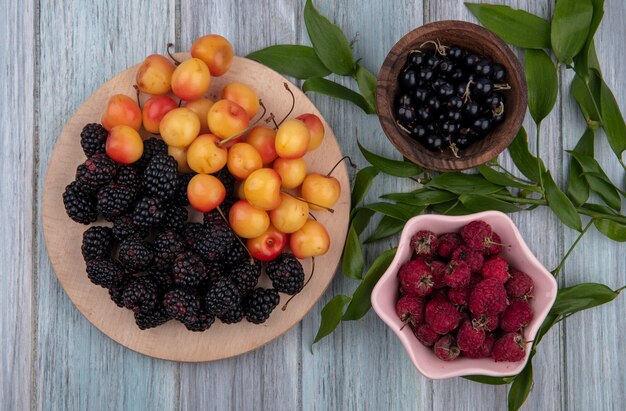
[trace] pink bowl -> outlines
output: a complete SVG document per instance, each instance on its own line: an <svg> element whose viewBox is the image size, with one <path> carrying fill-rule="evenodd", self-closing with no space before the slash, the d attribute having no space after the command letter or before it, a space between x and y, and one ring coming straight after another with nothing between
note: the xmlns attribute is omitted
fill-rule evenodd
<svg viewBox="0 0 626 411"><path fill-rule="evenodd" d="M546 317L555 300L557 292L557 283L549 271L545 269L531 252L511 219L503 213L494 210L480 213L455 217L436 215L420 215L409 220L404 227L396 255L389 267L377 283L371 295L372 306L380 318L396 333L416 368L424 375L432 379L439 379L469 375L506 376L515 375L522 371L528 359L532 344L526 344L526 354L524 360L517 362L495 362L491 358L477 359L459 358L453 361L445 362L436 357L431 349L423 345L418 341L409 326L402 328L403 324L395 312L395 306L398 296L399 283L397 273L401 265L410 260L412 252L409 245L412 235L421 230L430 230L437 234L460 231L461 227L474 220L482 220L489 223L500 236L505 245L502 255L513 266L527 273L534 281L533 298L529 301L534 312L534 318L524 331L525 340L533 340L540 326Z"/></svg>

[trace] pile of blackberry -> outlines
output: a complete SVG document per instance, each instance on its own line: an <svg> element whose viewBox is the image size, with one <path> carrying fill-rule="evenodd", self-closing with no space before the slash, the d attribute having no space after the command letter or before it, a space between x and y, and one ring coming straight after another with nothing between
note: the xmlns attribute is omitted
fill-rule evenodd
<svg viewBox="0 0 626 411"><path fill-rule="evenodd" d="M291 253L284 253L267 265L267 274L274 288L259 288L258 283L265 269L261 262L252 259L227 223L216 210L204 214L202 223L189 221L190 210L185 188L193 174L178 174L176 160L167 154L167 147L161 139L153 138L144 141L144 153L140 160L130 165L117 164L105 154L106 130L99 124L87 124L81 134L81 145L88 159L76 169L76 179L65 188L63 200L68 216L78 223L89 225L102 217L109 225L92 225L84 232L81 251L86 263L87 276L95 284L107 288L114 303L133 311L137 326L142 330L156 327L170 320L181 321L189 331L206 331L217 319L226 324L235 324L245 319L254 324L264 323L280 302L279 292L293 295L301 291L304 285L304 272L299 261ZM223 204L224 213L234 201L234 178L225 169L215 174L225 185L229 196Z"/></svg>
<svg viewBox="0 0 626 411"><path fill-rule="evenodd" d="M395 97L394 113L398 125L415 140L431 151L440 151L449 150L458 158L460 151L479 141L503 121L505 113L505 95L500 91L511 89L506 82L506 70L502 65L492 62L484 56L476 54L453 45L447 46L434 41L423 43L421 48L409 53L405 67L398 76L399 91Z"/></svg>

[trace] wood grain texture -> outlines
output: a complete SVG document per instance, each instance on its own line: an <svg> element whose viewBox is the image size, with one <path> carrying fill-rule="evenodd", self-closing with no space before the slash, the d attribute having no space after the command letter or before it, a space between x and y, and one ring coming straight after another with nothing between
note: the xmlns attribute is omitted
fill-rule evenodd
<svg viewBox="0 0 626 411"><path fill-rule="evenodd" d="M33 29L36 18L35 1L26 1L20 4L3 4L0 20L0 55L4 56L0 65L2 76L0 83L0 133L2 156L0 167L0 193L2 212L0 216L0 296L0 344L3 348L0 354L0 409L27 409L30 405L32 390L32 357L34 330L32 298L33 286L33 210L35 206L33 197L35 168L33 153L35 127L33 123L35 107L35 34Z"/></svg>
<svg viewBox="0 0 626 411"><path fill-rule="evenodd" d="M120 71L141 61L147 54L164 51L165 45L174 38L175 14L174 1L157 3L148 1L134 2L117 1L97 2L77 0L73 1L41 1L39 32L40 39L39 106L39 137L38 195L40 199L46 168L54 143L72 114L93 91ZM39 273L37 296L37 350L34 406L39 409L171 409L176 405L178 394L178 364L155 360L124 348L99 332L74 307L56 279L44 246L41 221L38 221Z"/></svg>

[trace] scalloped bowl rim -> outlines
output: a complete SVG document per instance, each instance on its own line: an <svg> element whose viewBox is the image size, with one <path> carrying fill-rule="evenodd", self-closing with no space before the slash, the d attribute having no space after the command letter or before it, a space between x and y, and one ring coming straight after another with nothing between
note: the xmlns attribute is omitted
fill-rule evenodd
<svg viewBox="0 0 626 411"><path fill-rule="evenodd" d="M528 247L513 221L506 214L496 211L487 211L463 216L446 216L430 214L416 216L407 221L403 229L396 254L389 267L379 280L372 292L371 297L372 306L377 314L391 329L397 335L414 365L422 374L431 379L440 379L471 375L482 375L500 377L516 375L522 371L528 360L532 344L527 344L524 360L517 362L494 362L491 358L477 359L459 358L455 361L447 362L438 359L429 347L422 345L415 337L410 327L401 328L403 324L397 316L395 310L398 286L397 273L401 265L410 259L411 255L409 244L412 235L422 229L428 229L438 234L451 231L457 231L464 225L474 220L483 220L490 224L501 237L504 243L509 245L503 252L504 257L521 270L533 278L535 288L530 302L534 312L534 318L524 330L525 340L532 341L555 301L558 287L555 278L537 259ZM520 267L521 260L525 263L524 267Z"/></svg>

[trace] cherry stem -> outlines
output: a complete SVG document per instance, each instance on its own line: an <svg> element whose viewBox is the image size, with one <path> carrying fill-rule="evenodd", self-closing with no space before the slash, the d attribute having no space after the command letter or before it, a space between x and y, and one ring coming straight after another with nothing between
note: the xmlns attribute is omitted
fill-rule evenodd
<svg viewBox="0 0 626 411"><path fill-rule="evenodd" d="M346 155L347 156L342 157L332 168L328 173L326 176L329 177L338 166L340 163L347 159L348 160L350 165L352 168L356 168L358 166L351 160L350 156Z"/></svg>
<svg viewBox="0 0 626 411"><path fill-rule="evenodd" d="M241 244L248 254L250 258L250 265L254 265L254 259L251 253L243 241L234 231L225 215L219 206L216 208L222 219L224 220L239 242Z"/></svg>
<svg viewBox="0 0 626 411"><path fill-rule="evenodd" d="M140 91L137 85L136 84L132 86L136 91L136 98L138 107L141 109L140 95Z"/></svg>
<svg viewBox="0 0 626 411"><path fill-rule="evenodd" d="M311 280L313 276L315 269L315 258L311 256L312 262L311 274L303 286L303 290L306 287ZM289 298L282 307L281 310L284 311L286 310L287 306L289 303L297 294L295 294Z"/></svg>
<svg viewBox="0 0 626 411"><path fill-rule="evenodd" d="M308 201L303 198L297 196L286 191L282 191L281 189L281 192L286 194L294 198L307 203L307 204L316 206L324 209L330 212L330 213L334 213L334 209L318 204L314 203L315 202Z"/></svg>
<svg viewBox="0 0 626 411"><path fill-rule="evenodd" d="M263 100L259 100L259 104L263 110L261 116L245 129L215 144L219 147L220 147L232 140L237 138L241 136L249 131L256 126L256 125L265 115L267 111L266 107L265 106L262 101Z"/></svg>
<svg viewBox="0 0 626 411"><path fill-rule="evenodd" d="M318 221L316 217L310 212L308 213L311 218L316 221Z"/></svg>
<svg viewBox="0 0 626 411"><path fill-rule="evenodd" d="M174 44L172 43L168 43L167 46L167 52L168 56L172 59L176 66L180 65L181 63L180 61L175 58L170 50L170 49L174 47Z"/></svg>
<svg viewBox="0 0 626 411"><path fill-rule="evenodd" d="M274 130L276 130L278 128L278 124L276 123L274 114L272 113L270 113L270 116L264 121L267 123L273 122L274 126Z"/></svg>
<svg viewBox="0 0 626 411"><path fill-rule="evenodd" d="M283 123L289 116L293 111L295 106L295 97L293 93L290 89L287 83L283 83L283 84L285 88L289 93L291 95L292 101L291 107L290 109L283 119L279 122L277 127Z"/></svg>

